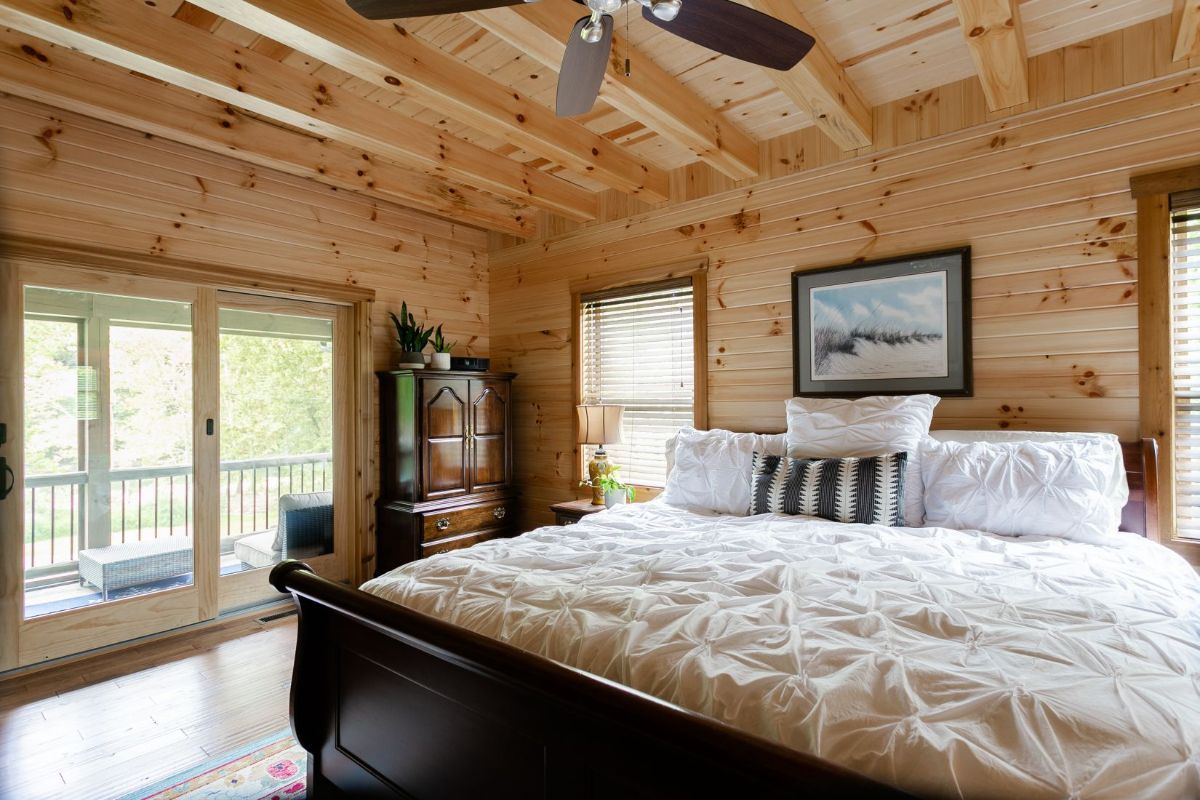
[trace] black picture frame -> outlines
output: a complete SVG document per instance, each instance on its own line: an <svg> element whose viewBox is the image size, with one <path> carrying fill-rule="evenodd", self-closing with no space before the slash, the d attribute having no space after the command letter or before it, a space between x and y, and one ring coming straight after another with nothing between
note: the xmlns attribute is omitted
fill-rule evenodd
<svg viewBox="0 0 1200 800"><path fill-rule="evenodd" d="M943 397L973 395L970 276L971 248L967 246L808 270L792 272L793 395L812 397L852 397L927 393ZM849 298L871 295L873 291L881 300L863 317L864 306L854 302L858 323L840 312ZM924 347L909 359L912 375L905 375L905 358L883 360L882 356L899 347ZM856 376L851 358L863 358L862 375ZM824 314L827 323L817 328L816 313ZM919 306L910 299L925 294ZM912 288L917 294L903 294L903 287ZM939 321L935 313L939 306L943 315ZM904 313L911 313L911 322L904 321ZM923 309L934 313L917 313Z"/></svg>

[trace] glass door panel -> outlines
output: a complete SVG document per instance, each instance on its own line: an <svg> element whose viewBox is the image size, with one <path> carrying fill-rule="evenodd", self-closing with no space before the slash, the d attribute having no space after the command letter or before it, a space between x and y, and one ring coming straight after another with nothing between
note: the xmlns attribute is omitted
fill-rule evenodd
<svg viewBox="0 0 1200 800"><path fill-rule="evenodd" d="M220 548L221 576L267 568L286 558L311 560L334 552L334 321L316 306L309 317L302 308L307 304L224 298L219 312L221 381ZM267 587L264 574L236 589L223 589L222 607L238 604L229 594L247 601ZM265 305L287 310L254 310Z"/></svg>
<svg viewBox="0 0 1200 800"><path fill-rule="evenodd" d="M24 353L25 419L24 543L25 615L27 619L192 585L194 581L193 516L192 306L188 303L29 286L25 288Z"/></svg>

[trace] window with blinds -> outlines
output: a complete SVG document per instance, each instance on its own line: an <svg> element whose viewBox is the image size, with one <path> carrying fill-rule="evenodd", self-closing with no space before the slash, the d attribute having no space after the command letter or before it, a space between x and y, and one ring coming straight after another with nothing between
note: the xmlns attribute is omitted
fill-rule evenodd
<svg viewBox="0 0 1200 800"><path fill-rule="evenodd" d="M1200 539L1200 191L1171 196L1172 323L1175 412L1175 443L1177 536Z"/></svg>
<svg viewBox="0 0 1200 800"><path fill-rule="evenodd" d="M693 424L694 383L693 286L690 278L582 295L580 299L581 338L580 373L583 404L613 404L625 406L622 443L605 446L611 462L621 467L620 477L624 482L652 486L664 486L666 474L664 443L681 427ZM595 447L585 447L584 460L590 459Z"/></svg>

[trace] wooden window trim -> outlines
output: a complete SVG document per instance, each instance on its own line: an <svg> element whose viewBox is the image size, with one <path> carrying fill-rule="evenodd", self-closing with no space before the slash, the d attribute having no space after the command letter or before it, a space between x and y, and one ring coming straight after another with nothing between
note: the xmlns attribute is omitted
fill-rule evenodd
<svg viewBox="0 0 1200 800"><path fill-rule="evenodd" d="M572 379L573 383L571 424L574 459L573 481L577 484L583 479L584 471L583 449L574 443L578 433L578 421L573 408L582 402L582 372L581 301L584 296L619 290L647 287L682 278L690 278L693 290L693 341L694 375L693 426L698 429L708 429L707 333L707 282L708 260L704 258L624 272L617 276L578 279L569 284L572 305L571 330ZM651 499L661 493L663 487L654 487L635 484L639 499Z"/></svg>
<svg viewBox="0 0 1200 800"><path fill-rule="evenodd" d="M1171 194L1196 190L1200 185L1200 164L1131 178L1131 193L1137 202L1138 306L1139 347L1139 411L1141 436L1155 438L1159 447L1159 513L1161 542L1200 566L1200 542L1176 536L1176 513L1174 447L1175 434L1171 296L1170 223Z"/></svg>
<svg viewBox="0 0 1200 800"><path fill-rule="evenodd" d="M366 287L293 275L278 275L223 265L217 268L210 264L165 256L149 256L111 249L24 237L4 236L0 238L0 250L9 260L93 271L108 276L117 275L133 279L181 283L222 290L241 291L311 301L347 305L374 301L375 291Z"/></svg>
<svg viewBox="0 0 1200 800"><path fill-rule="evenodd" d="M1130 187L1132 196L1137 199L1154 196L1167 196L1171 194L1197 190L1200 185L1200 164L1130 177Z"/></svg>

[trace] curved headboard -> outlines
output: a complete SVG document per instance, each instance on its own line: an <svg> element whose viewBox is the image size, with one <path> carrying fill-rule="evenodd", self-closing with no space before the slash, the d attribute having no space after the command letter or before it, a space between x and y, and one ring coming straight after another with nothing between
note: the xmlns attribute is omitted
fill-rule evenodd
<svg viewBox="0 0 1200 800"><path fill-rule="evenodd" d="M1121 530L1137 533L1153 541L1159 541L1158 498L1158 448L1156 439L1147 437L1134 442L1121 442L1129 489L1129 499L1122 512Z"/></svg>

